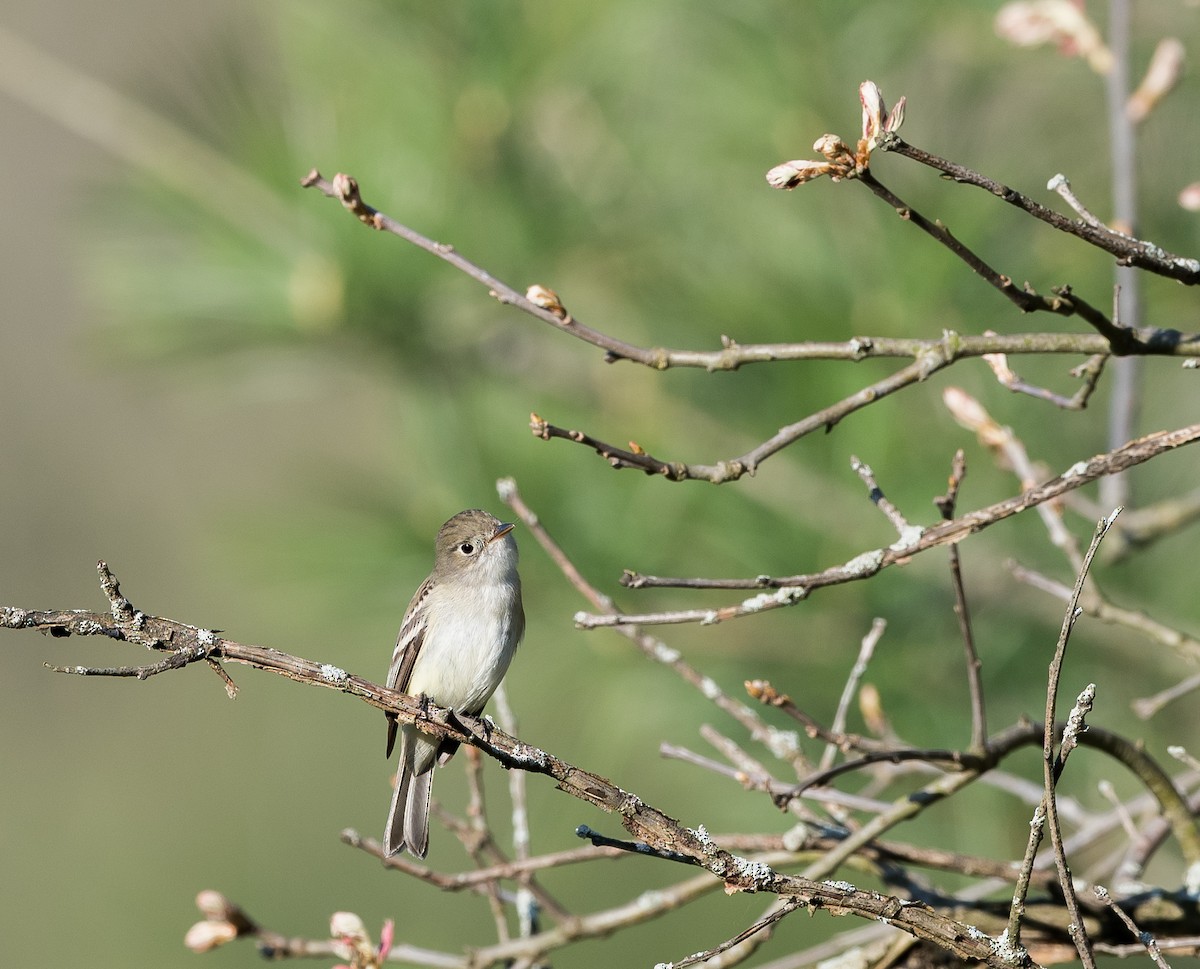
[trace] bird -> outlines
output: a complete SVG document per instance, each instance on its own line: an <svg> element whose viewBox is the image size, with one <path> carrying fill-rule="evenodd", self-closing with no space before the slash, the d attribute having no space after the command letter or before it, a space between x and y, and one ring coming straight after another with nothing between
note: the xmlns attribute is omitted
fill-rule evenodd
<svg viewBox="0 0 1200 969"><path fill-rule="evenodd" d="M405 612L385 685L462 714L478 716L501 682L523 636L525 624L513 523L504 523L482 509L468 509L445 521L436 537L434 569L417 590ZM428 850L428 821L433 769L446 763L460 745L457 741L432 737L410 724L400 726L394 713L387 713L387 758L400 735L399 767L385 832L384 851L388 858L405 850L422 859Z"/></svg>

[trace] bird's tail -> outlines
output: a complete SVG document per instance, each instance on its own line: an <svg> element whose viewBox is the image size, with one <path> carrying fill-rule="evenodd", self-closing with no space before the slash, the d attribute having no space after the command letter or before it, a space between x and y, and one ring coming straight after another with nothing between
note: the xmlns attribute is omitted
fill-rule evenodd
<svg viewBox="0 0 1200 969"><path fill-rule="evenodd" d="M428 844L428 826L433 770L432 763L424 772L417 774L413 771L413 745L406 736L401 750L400 767L390 808L385 835L385 855L389 857L406 850L416 857L422 858L426 856Z"/></svg>

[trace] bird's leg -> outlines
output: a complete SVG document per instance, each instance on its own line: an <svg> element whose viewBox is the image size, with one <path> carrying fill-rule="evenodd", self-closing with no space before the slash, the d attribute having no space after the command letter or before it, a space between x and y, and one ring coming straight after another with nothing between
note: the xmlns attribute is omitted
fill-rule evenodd
<svg viewBox="0 0 1200 969"><path fill-rule="evenodd" d="M423 692L418 695L419 708L421 716L426 719L429 719L430 713L430 706L433 702L430 696Z"/></svg>

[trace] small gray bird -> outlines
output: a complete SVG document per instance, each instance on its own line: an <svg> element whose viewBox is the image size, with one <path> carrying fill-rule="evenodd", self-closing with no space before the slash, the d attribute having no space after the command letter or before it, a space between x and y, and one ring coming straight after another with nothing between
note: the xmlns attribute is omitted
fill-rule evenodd
<svg viewBox="0 0 1200 969"><path fill-rule="evenodd" d="M518 553L511 524L503 523L485 511L474 509L458 513L446 522L437 534L434 570L419 587L405 613L386 682L387 687L416 696L424 696L437 705L477 717L502 681L524 632L525 623L517 565ZM407 724L401 729L400 766L385 833L385 852L388 857L405 850L423 859L428 848L428 818L433 768L445 764L460 745L456 741L439 740ZM391 755L399 727L395 715L388 714L387 757Z"/></svg>

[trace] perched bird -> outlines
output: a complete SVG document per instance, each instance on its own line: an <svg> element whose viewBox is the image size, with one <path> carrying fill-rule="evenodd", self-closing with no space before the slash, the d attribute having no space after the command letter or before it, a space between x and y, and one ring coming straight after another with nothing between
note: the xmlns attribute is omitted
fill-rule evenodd
<svg viewBox="0 0 1200 969"><path fill-rule="evenodd" d="M518 550L511 532L515 525L501 522L485 511L473 509L460 512L444 523L437 536L434 569L417 590L406 611L386 681L386 687L431 700L434 704L473 716L479 715L505 675L525 628L518 565ZM428 817L433 769L447 762L459 745L456 741L436 739L411 725L402 726L399 769L386 829L385 850L387 857L406 849L416 857L425 857L428 845ZM387 757L391 755L399 727L394 714L388 714Z"/></svg>

